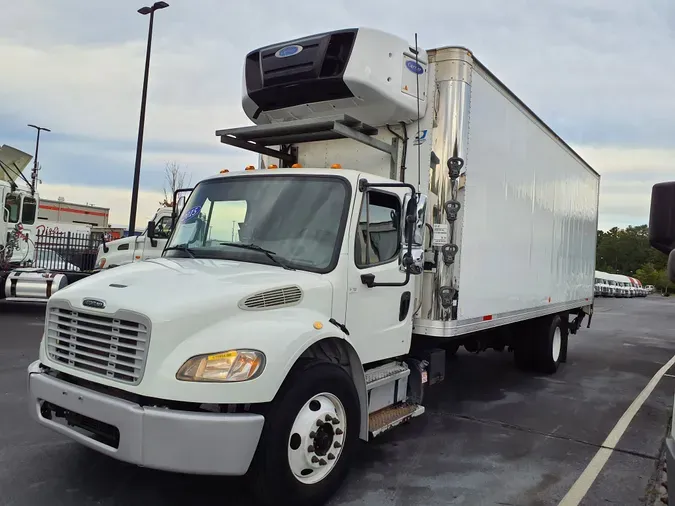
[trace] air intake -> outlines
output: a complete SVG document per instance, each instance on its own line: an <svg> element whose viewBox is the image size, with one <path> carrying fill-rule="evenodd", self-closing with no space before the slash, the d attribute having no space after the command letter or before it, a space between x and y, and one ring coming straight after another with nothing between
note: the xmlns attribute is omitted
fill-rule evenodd
<svg viewBox="0 0 675 506"><path fill-rule="evenodd" d="M239 307L245 310L262 310L282 307L286 307L298 304L302 298L302 290L297 286L286 287L260 292L250 296L240 302Z"/></svg>

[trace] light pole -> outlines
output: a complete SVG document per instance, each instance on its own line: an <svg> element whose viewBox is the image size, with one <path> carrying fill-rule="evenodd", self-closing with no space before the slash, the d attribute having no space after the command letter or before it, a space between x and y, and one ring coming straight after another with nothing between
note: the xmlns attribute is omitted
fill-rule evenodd
<svg viewBox="0 0 675 506"><path fill-rule="evenodd" d="M151 7L143 7L137 11L143 15L150 14L149 27L147 43L144 78L143 84L141 104L138 134L133 185L131 203L129 227L129 236L134 235L135 231L135 226L140 175L142 148L144 128L147 93L149 69L154 16L155 11L166 8L170 5L162 0L154 3Z"/></svg>
<svg viewBox="0 0 675 506"><path fill-rule="evenodd" d="M45 127L42 127L31 124L27 124L28 127L35 128L37 132L36 145L34 159L34 164L33 169L31 174L32 190L34 194L37 186L38 174L38 156L40 137L40 132L43 130L47 132L51 132L51 130Z"/></svg>

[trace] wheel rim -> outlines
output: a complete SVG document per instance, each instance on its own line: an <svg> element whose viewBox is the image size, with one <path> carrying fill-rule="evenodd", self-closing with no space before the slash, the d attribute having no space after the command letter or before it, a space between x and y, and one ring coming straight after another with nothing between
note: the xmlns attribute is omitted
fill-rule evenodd
<svg viewBox="0 0 675 506"><path fill-rule="evenodd" d="M552 357L554 362L557 362L560 356L562 343L562 337L560 327L556 327L554 333L552 347Z"/></svg>
<svg viewBox="0 0 675 506"><path fill-rule="evenodd" d="M339 460L343 449L347 431L346 413L343 404L335 395L328 393L320 393L309 399L301 409L296 417L291 430L287 446L288 460L291 471L297 480L306 485L314 484L324 479L334 468Z"/></svg>

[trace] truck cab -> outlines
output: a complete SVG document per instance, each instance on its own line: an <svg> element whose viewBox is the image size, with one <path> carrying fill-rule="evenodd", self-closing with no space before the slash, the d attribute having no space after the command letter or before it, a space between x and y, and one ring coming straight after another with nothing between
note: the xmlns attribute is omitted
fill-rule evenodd
<svg viewBox="0 0 675 506"><path fill-rule="evenodd" d="M97 268L102 270L161 256L162 252L171 233L172 227L172 208L163 207L158 210L146 229L140 235L121 238L99 245L95 264Z"/></svg>
<svg viewBox="0 0 675 506"><path fill-rule="evenodd" d="M16 186L0 179L0 200L3 204L2 213L0 220L0 259L9 265L18 266L32 263L34 252L34 229L37 217L38 201L37 195L32 195L29 191L17 188Z"/></svg>

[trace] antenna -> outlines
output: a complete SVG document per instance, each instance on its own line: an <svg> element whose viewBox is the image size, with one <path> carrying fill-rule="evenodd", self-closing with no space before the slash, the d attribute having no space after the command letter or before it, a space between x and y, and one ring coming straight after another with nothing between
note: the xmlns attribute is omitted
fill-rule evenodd
<svg viewBox="0 0 675 506"><path fill-rule="evenodd" d="M417 141L418 175L418 180L417 184L418 192L420 191L421 175L421 159L420 124L420 101L419 78L419 72L416 72L416 94L417 116ZM415 33L415 58L416 68L420 69L418 56L419 54L418 39L418 35L419 34Z"/></svg>

